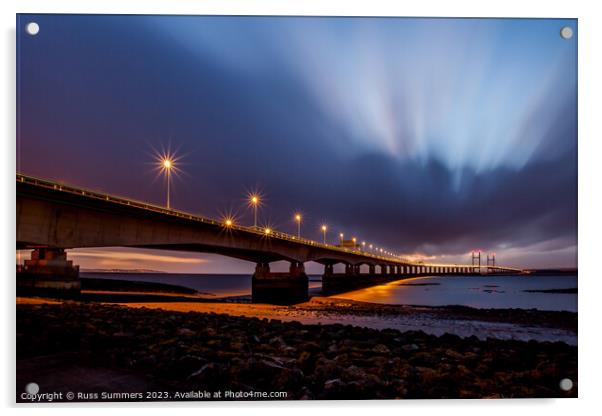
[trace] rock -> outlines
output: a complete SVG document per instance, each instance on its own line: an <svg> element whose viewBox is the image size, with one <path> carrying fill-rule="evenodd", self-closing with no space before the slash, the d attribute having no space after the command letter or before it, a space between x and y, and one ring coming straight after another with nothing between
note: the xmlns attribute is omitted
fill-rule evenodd
<svg viewBox="0 0 602 416"><path fill-rule="evenodd" d="M154 309L138 309L74 302L69 304L34 306L17 305L17 350L26 358L72 350L79 351L73 363L140 371L160 386L176 390L202 389L212 391L229 389L248 391L287 391L290 399L460 398L496 397L577 397L577 348L561 343L505 341L491 338L485 341L474 338L438 337L418 331L399 332L394 330L383 331L343 325L306 325L216 314L167 312ZM562 377L572 378L576 386L569 393L559 392L558 383Z"/></svg>
<svg viewBox="0 0 602 416"><path fill-rule="evenodd" d="M455 376L462 379L466 380L461 382L464 383L474 378L474 375L466 366L462 365L458 365L456 368Z"/></svg>
<svg viewBox="0 0 602 416"><path fill-rule="evenodd" d="M269 340L269 344L277 348L282 348L286 346L286 344L282 338L283 337L277 336L275 337L274 337Z"/></svg>
<svg viewBox="0 0 602 416"><path fill-rule="evenodd" d="M459 361L463 360L464 356L456 351L455 351L451 349L447 349L445 352L445 354L446 356L455 360Z"/></svg>
<svg viewBox="0 0 602 416"><path fill-rule="evenodd" d="M377 353L388 354L390 351L388 347L382 344L377 344L376 346L372 348L372 351Z"/></svg>
<svg viewBox="0 0 602 416"><path fill-rule="evenodd" d="M342 367L334 360L330 360L325 358L320 358L316 361L313 374L316 379L321 380L327 380L332 379L333 376L337 377L340 375Z"/></svg>
<svg viewBox="0 0 602 416"><path fill-rule="evenodd" d="M361 369L354 365L353 365L343 371L343 379L348 382L350 381L357 380L363 380L365 379L367 375L365 371Z"/></svg>
<svg viewBox="0 0 602 416"><path fill-rule="evenodd" d="M230 385L229 380L228 373L223 365L211 362L206 364L197 371L191 374L187 378L187 384L193 386L202 387L208 390L216 389L220 389Z"/></svg>
<svg viewBox="0 0 602 416"><path fill-rule="evenodd" d="M331 394L340 392L345 385L341 380L337 378L338 379L332 379L328 380L325 382L323 387L326 394Z"/></svg>
<svg viewBox="0 0 602 416"><path fill-rule="evenodd" d="M177 334L181 336L191 336L195 335L195 332L189 329L184 327L185 328L180 328L177 330Z"/></svg>
<svg viewBox="0 0 602 416"><path fill-rule="evenodd" d="M438 375L437 371L431 368L421 367L417 367L416 369L420 377L423 384L428 385L432 385L433 383L436 379Z"/></svg>

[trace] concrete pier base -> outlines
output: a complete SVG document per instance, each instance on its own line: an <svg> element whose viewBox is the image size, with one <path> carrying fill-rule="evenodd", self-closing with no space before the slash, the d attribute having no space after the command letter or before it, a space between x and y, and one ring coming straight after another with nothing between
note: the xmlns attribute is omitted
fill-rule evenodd
<svg viewBox="0 0 602 416"><path fill-rule="evenodd" d="M71 260L67 260L64 249L50 248L39 248L32 251L31 259L25 260L23 265L17 265L17 295L43 295L63 297L76 297L80 295L81 285L79 278L79 266L74 266Z"/></svg>
<svg viewBox="0 0 602 416"><path fill-rule="evenodd" d="M252 302L257 303L286 304L300 303L308 300L309 279L305 272L304 267L302 263L292 263L289 272L285 272L279 273L270 271L269 264L265 263L258 263L252 279Z"/></svg>

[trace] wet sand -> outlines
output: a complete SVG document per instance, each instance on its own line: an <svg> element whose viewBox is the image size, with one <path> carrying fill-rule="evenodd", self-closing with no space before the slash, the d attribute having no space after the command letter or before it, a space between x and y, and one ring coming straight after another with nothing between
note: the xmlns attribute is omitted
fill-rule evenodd
<svg viewBox="0 0 602 416"><path fill-rule="evenodd" d="M431 307L388 305L380 305L337 298L315 297L308 302L291 306L280 306L263 304L186 302L130 302L127 306L137 308L141 307L183 312L205 312L247 317L277 319L284 321L298 321L304 324L344 324L376 329L419 330L438 336L448 333L464 337L475 336L480 339L489 338L546 341L560 341L572 345L577 345L577 329L576 314L559 312L549 312L510 310L483 310L461 307Z"/></svg>
<svg viewBox="0 0 602 416"><path fill-rule="evenodd" d="M105 291L93 293L95 299L103 304L118 304L134 308L162 309L168 311L213 313L252 318L266 319L276 319L288 322L297 321L306 324L337 324L352 325L375 329L394 329L402 331L423 331L428 334L439 336L448 333L464 337L474 336L484 340L488 338L545 341L558 341L573 345L577 345L577 314L568 312L548 312L532 310L508 309L478 309L458 306L438 307L394 305L383 305L349 300L333 297L315 297L307 302L289 306L227 302L216 302L193 296L166 294L132 293L126 294ZM44 303L44 299L26 298L18 298L16 303Z"/></svg>

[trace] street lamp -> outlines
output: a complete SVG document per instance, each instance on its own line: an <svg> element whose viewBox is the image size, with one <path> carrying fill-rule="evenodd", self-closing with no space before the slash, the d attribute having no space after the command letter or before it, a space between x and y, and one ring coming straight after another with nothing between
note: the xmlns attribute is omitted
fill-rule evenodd
<svg viewBox="0 0 602 416"><path fill-rule="evenodd" d="M341 232L339 236L340 238L340 242L341 246L343 246L344 236L343 232L342 234Z"/></svg>
<svg viewBox="0 0 602 416"><path fill-rule="evenodd" d="M295 220L297 223L297 238L300 239L300 234L301 220L301 216L298 212L296 215L295 213Z"/></svg>
<svg viewBox="0 0 602 416"><path fill-rule="evenodd" d="M161 164L161 170L166 173L167 185L167 192L166 203L167 209L170 209L170 187L171 171L173 167L174 163L173 162L169 157L166 157L162 159Z"/></svg>
<svg viewBox="0 0 602 416"><path fill-rule="evenodd" d="M323 233L323 243L326 244L326 236L327 226L322 224L321 229Z"/></svg>
<svg viewBox="0 0 602 416"><path fill-rule="evenodd" d="M249 197L249 202L253 209L254 215L254 228L257 228L257 216L258 206L260 202L260 200L259 195L255 194L251 194Z"/></svg>

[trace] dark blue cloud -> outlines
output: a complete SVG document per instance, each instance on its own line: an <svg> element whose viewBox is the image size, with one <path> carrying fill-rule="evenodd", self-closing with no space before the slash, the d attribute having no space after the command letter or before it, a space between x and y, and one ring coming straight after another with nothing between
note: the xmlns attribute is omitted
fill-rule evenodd
<svg viewBox="0 0 602 416"><path fill-rule="evenodd" d="M576 244L576 40L564 41L557 35L561 24L577 25L571 20L503 20L379 19L21 15L20 24L34 18L41 25L40 35L33 37L19 33L19 167L21 171L159 203L164 199L164 184L153 175L151 149L164 147L170 142L182 155L182 176L174 182L174 203L178 208L211 216L233 209L245 223L251 220L244 201L245 192L258 186L267 195L261 218L280 229L293 231L292 212L304 212L304 233L319 240L319 224L328 222L332 237L340 231L401 252L459 256L476 247L507 253L507 260L529 265L529 260L514 254L521 248L549 254L537 257L537 266L558 260L554 250L567 249L569 254L558 265L573 265Z"/></svg>

